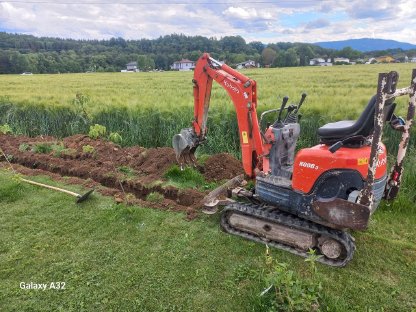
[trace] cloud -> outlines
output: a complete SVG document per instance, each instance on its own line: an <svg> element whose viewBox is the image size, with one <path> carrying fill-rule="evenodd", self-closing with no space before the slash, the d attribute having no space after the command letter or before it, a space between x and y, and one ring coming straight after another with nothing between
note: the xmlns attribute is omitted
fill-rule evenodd
<svg viewBox="0 0 416 312"><path fill-rule="evenodd" d="M327 19L321 18L320 18L313 21L309 22L305 25L305 28L310 29L315 29L327 27L331 24L330 23Z"/></svg>
<svg viewBox="0 0 416 312"><path fill-rule="evenodd" d="M261 41L265 42L290 41L311 42L366 37L386 38L416 43L414 32L416 27L415 12L413 0L398 0L394 2L387 0L364 0L314 1L310 0L294 1L279 1L267 3L242 2L222 1L216 3L204 2L200 4L186 0L174 3L168 1L156 0L136 1L144 4L128 4L127 0L102 4L94 4L94 0L90 1L86 4L72 4L66 0L42 0L49 3L32 3L0 2L0 28L39 36L48 36L79 39L107 39L113 37L122 37L126 39L155 38L168 34L181 33L188 35L200 35L217 38L229 35L240 35L248 41Z"/></svg>
<svg viewBox="0 0 416 312"><path fill-rule="evenodd" d="M273 18L273 14L269 11L264 9L259 9L261 10L251 7L237 7L231 6L222 12L225 17L230 18L234 18L246 20L260 19L261 20L269 20Z"/></svg>

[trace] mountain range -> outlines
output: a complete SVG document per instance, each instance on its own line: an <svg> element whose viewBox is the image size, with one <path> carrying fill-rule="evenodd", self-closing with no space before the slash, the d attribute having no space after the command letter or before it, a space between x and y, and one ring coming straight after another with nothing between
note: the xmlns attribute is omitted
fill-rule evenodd
<svg viewBox="0 0 416 312"><path fill-rule="evenodd" d="M350 47L356 50L363 52L375 51L380 50L397 49L408 50L412 49L416 49L416 45L408 43L392 40L380 39L364 38L359 39L354 39L335 41L321 42L313 43L319 46L325 48L340 50L346 47Z"/></svg>

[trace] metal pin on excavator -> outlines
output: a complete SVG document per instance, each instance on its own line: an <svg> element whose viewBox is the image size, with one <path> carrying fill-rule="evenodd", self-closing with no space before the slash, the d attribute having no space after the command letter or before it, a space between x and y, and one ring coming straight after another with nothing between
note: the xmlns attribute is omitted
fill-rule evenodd
<svg viewBox="0 0 416 312"><path fill-rule="evenodd" d="M227 91L235 107L238 122L243 166L246 176L256 179L255 190L251 192L234 190L233 194L242 197L246 201L231 201L222 211L221 226L226 232L282 249L306 257L309 249L315 249L321 256L318 261L333 266L344 266L352 259L355 248L354 241L348 230L366 230L370 217L382 199L394 199L399 190L410 132L415 113L416 69L413 70L410 87L396 90L399 75L395 72L379 74L377 93L370 100L359 118L354 121L341 121L327 124L317 130L321 144L301 150L295 154L296 143L300 133L299 110L306 97L303 93L300 102L287 106L288 98L284 98L280 108L264 112L258 122L256 82L226 65L218 62L205 53L197 62L194 74L194 119L191 126L173 137L173 145L179 162L182 166L195 161L194 152L199 145L204 142L208 134L207 121L213 79ZM402 134L397 159L390 173L387 173L387 152L382 140L382 131L386 122ZM394 113L396 97L409 95L407 118L397 117ZM272 113L279 113L276 121L261 130L261 124L265 116ZM220 188L206 197L212 202L214 196L225 193ZM233 183L227 183L226 188L242 182L240 177Z"/></svg>

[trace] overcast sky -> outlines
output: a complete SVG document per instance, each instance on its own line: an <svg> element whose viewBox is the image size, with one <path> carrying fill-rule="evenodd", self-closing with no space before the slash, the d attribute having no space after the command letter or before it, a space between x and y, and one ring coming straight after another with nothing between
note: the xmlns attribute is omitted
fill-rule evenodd
<svg viewBox="0 0 416 312"><path fill-rule="evenodd" d="M398 0L394 1L378 0L343 0L333 1L327 0L313 1L309 0L279 1L246 0L238 1L216 0L209 1L205 0L124 0L120 1L98 0L16 0L5 1L0 0L0 31L66 38L85 39L107 39L113 37L122 37L126 39L156 38L162 35L177 33L219 38L228 35L240 35L247 41L261 41L265 43L283 41L304 42L330 41L365 37L391 39L416 44L416 7L415 0Z"/></svg>

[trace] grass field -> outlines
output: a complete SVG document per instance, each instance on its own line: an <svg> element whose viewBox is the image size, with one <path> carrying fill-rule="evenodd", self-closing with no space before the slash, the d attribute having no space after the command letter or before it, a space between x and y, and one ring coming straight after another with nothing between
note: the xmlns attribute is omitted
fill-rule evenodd
<svg viewBox="0 0 416 312"><path fill-rule="evenodd" d="M268 268L265 257L265 246L220 232L218 216L202 216L191 222L186 221L183 214L115 204L112 199L97 195L81 206L76 206L71 197L17 182L10 173L3 170L0 174L0 311L233 311L268 311L267 301L259 294L269 285L264 281ZM77 93L86 95L85 107L92 120L122 134L126 145L160 146L169 145L172 135L190 122L192 115L192 73L164 72L128 74L70 74L66 75L0 76L0 124L8 123L16 133L64 136L88 130L88 124L84 123L79 108L73 102ZM308 265L303 259L282 251L272 250L272 257L285 264L303 281L322 284L320 311L416 311L416 305L416 200L415 193L416 179L414 139L407 161L403 186L399 199L392 203L383 203L373 216L368 231L353 233L357 247L354 258L346 268L338 269L317 264L317 275L311 275ZM308 92L302 123L302 147L316 141L316 128L332 120L356 117L376 89L378 72L398 70L401 75L399 87L408 86L412 66L408 64L291 68L251 70L244 72L258 82L259 112L278 106L284 94L297 101L302 91ZM226 151L238 154L239 145L233 108L223 89L213 86L210 140L201 152L208 153ZM66 290L20 290L20 282L33 283L66 282ZM394 149L394 135L391 131L386 134L387 144ZM32 177L38 181L57 184L46 177ZM64 185L75 191L81 190L73 185ZM398 103L405 107L404 98Z"/></svg>
<svg viewBox="0 0 416 312"><path fill-rule="evenodd" d="M2 311L234 311L265 311L260 294L267 286L261 277L266 270L264 246L220 232L218 216L205 216L191 222L185 220L183 214L114 204L111 199L97 195L80 206L75 205L72 197L29 185L17 183L8 172L0 171L0 306ZM391 206L383 205L375 214L368 231L354 234L358 248L352 263L340 270L319 264L317 277L322 284L321 311L414 311L416 304L414 293L416 274L416 212L409 213L400 202ZM273 249L272 254L277 261L286 263L303 280L311 280L304 259ZM25 290L19 288L20 282L35 283L66 282L65 290ZM37 181L57 184L46 178L36 177ZM75 191L81 190L74 186L65 186ZM402 196L401 201L408 202L408 198Z"/></svg>

